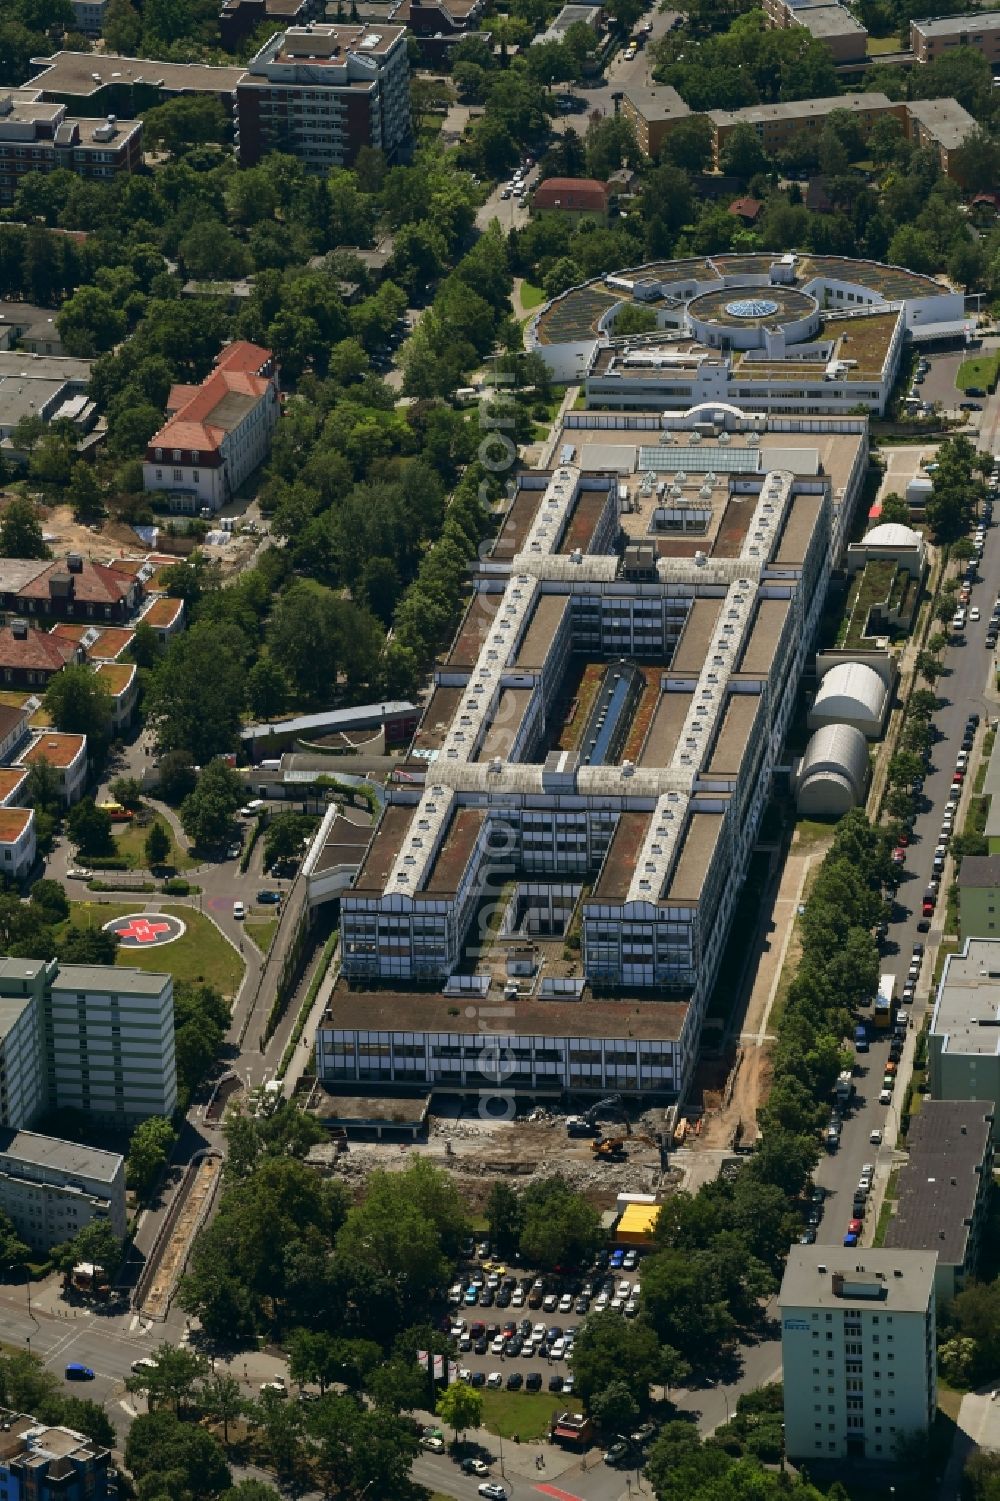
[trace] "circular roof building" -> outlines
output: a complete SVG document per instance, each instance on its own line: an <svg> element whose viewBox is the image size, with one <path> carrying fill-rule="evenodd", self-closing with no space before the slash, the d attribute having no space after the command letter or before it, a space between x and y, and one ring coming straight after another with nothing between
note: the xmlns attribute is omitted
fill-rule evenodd
<svg viewBox="0 0 1000 1501"><path fill-rule="evenodd" d="M921 536L913 529L901 523L882 523L875 526L864 535L863 544L876 547L904 549L919 548L922 544Z"/></svg>
<svg viewBox="0 0 1000 1501"><path fill-rule="evenodd" d="M881 732L888 696L886 687L878 673L863 663L839 663L824 676L808 717L809 728L816 728L837 724L853 726L869 738L877 738Z"/></svg>
<svg viewBox="0 0 1000 1501"><path fill-rule="evenodd" d="M798 812L803 816L840 816L863 803L868 784L869 758L867 743L861 731L848 724L829 724L816 731L808 743L798 771L796 789Z"/></svg>
<svg viewBox="0 0 1000 1501"><path fill-rule="evenodd" d="M747 350L766 347L768 333L783 332L788 343L797 343L811 338L820 327L819 305L815 298L797 289L785 286L730 286L703 292L687 303L687 319L692 335L707 345Z"/></svg>

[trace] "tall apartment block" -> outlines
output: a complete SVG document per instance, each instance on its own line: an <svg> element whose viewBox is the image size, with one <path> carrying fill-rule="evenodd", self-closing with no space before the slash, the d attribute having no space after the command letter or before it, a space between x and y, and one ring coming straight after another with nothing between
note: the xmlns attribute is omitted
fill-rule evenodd
<svg viewBox="0 0 1000 1501"><path fill-rule="evenodd" d="M13 203L20 178L29 173L49 173L62 168L82 177L102 181L137 171L142 166L142 121L120 120L112 114L103 119L69 118L65 104L43 102L37 88L28 88L0 91L0 205Z"/></svg>
<svg viewBox="0 0 1000 1501"><path fill-rule="evenodd" d="M928 1432L936 1414L936 1317L935 1280L936 1252L795 1245L790 1250L780 1292L786 1453L795 1460L842 1460L850 1458L892 1461L903 1441Z"/></svg>
<svg viewBox="0 0 1000 1501"><path fill-rule="evenodd" d="M111 1124L127 1126L152 1115L171 1116L177 1102L172 976L110 966L61 965L57 962L7 958L0 960L0 1124L17 1129L30 1125L46 1109L68 1107L85 1111Z"/></svg>
<svg viewBox="0 0 1000 1501"><path fill-rule="evenodd" d="M106 1221L119 1243L126 1235L125 1164L121 1154L23 1130L1 1129L0 1134L0 1209L10 1217L17 1231L33 1250L45 1256L52 1247L70 1240L95 1218Z"/></svg>
<svg viewBox="0 0 1000 1501"><path fill-rule="evenodd" d="M102 1501L116 1492L109 1486L110 1451L69 1428L48 1425L30 1416L0 1409L0 1495L13 1501Z"/></svg>
<svg viewBox="0 0 1000 1501"><path fill-rule="evenodd" d="M318 171L352 164L362 146L379 148L390 161L400 158L408 148L411 137L406 30L400 25L312 24L291 28L271 38L252 60L237 86L238 144L240 165L254 165L269 149L287 152Z"/></svg>

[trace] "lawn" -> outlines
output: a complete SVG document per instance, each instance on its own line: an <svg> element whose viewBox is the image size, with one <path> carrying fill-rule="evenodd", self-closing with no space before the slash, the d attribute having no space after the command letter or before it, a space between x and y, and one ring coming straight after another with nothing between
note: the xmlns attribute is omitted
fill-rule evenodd
<svg viewBox="0 0 1000 1501"><path fill-rule="evenodd" d="M154 819L141 824L136 819L127 824L119 827L115 837L115 851L117 855L127 860L130 869L148 869L144 845ZM171 848L164 865L178 871L192 869L199 863L178 845L171 827L160 819L171 840Z"/></svg>
<svg viewBox="0 0 1000 1501"><path fill-rule="evenodd" d="M238 953L209 919L192 907L165 905L157 909L186 923L186 933L173 943L148 950L120 949L117 958L119 966L133 967L152 972L168 972L178 981L211 984L227 997L234 996L243 974L244 965ZM78 927L100 927L112 918L142 911L150 902L148 895L128 904L112 903L72 902L69 922Z"/></svg>
<svg viewBox="0 0 1000 1501"><path fill-rule="evenodd" d="M245 930L260 951L264 954L268 952L279 924L279 919L275 917L253 921L245 921Z"/></svg>
<svg viewBox="0 0 1000 1501"><path fill-rule="evenodd" d="M522 306L526 311L530 311L542 304L546 299L546 295L543 289L525 280L521 286L520 296Z"/></svg>
<svg viewBox="0 0 1000 1501"><path fill-rule="evenodd" d="M566 1405L561 1395L547 1392L529 1393L524 1391L510 1392L503 1390L483 1390L483 1427L505 1439L512 1439L515 1434L523 1441L531 1442L545 1437L548 1433L553 1412Z"/></svg>
<svg viewBox="0 0 1000 1501"><path fill-rule="evenodd" d="M866 51L869 56L873 56L896 52L900 51L898 35L893 34L885 37L874 37L869 35L866 42Z"/></svg>
<svg viewBox="0 0 1000 1501"><path fill-rule="evenodd" d="M995 351L962 361L955 379L956 387L964 391L971 387L975 387L990 391L995 387L1000 369L1000 351Z"/></svg>

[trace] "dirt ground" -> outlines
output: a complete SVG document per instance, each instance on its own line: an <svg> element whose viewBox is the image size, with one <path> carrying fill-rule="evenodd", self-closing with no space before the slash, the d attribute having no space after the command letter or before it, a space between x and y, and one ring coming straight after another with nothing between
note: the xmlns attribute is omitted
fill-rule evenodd
<svg viewBox="0 0 1000 1501"><path fill-rule="evenodd" d="M704 1119L699 1141L704 1148L728 1149L740 1124L744 1132L755 1124L759 1108L766 1102L773 1076L769 1058L772 1035L768 1028L775 1002L781 1005L801 954L796 936L796 916L810 876L825 854L829 841L812 841L801 851L793 839L769 913L758 930L755 959L748 970L745 986L745 1004L737 1010L721 1061L699 1072Z"/></svg>
<svg viewBox="0 0 1000 1501"><path fill-rule="evenodd" d="M559 1173L601 1209L613 1208L619 1192L651 1193L675 1185L680 1175L661 1171L657 1133L664 1129L664 1111L653 1109L633 1124L631 1138L625 1138L626 1159L622 1161L594 1161L590 1139L567 1137L564 1115L539 1111L539 1119L507 1122L431 1118L428 1141L414 1145L352 1142L346 1154L338 1156L324 1144L312 1150L309 1160L360 1186L373 1170L403 1171L417 1154L448 1170L458 1179L473 1213L483 1208L492 1180L500 1177L520 1186ZM607 1124L605 1135L618 1134L618 1127Z"/></svg>
<svg viewBox="0 0 1000 1501"><path fill-rule="evenodd" d="M71 507L67 505L51 506L39 504L38 508L42 529L55 557L64 556L70 552L77 552L94 561L101 561L117 556L121 549L134 553L144 551L140 540L130 527L114 522L108 522L96 527L84 526L75 521ZM0 508L15 497L9 492L0 492Z"/></svg>

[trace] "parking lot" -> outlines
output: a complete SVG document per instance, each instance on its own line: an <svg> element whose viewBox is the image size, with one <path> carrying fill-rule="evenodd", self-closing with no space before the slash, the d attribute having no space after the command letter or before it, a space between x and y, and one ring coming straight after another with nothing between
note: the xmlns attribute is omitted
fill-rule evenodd
<svg viewBox="0 0 1000 1501"><path fill-rule="evenodd" d="M640 1294L640 1259L637 1250L602 1252L588 1272L573 1277L511 1269L490 1257L488 1246L482 1244L448 1294L451 1313L448 1319L459 1377L474 1386L569 1394L573 1389L572 1363L573 1343L582 1324L591 1313L610 1309L623 1317L636 1317Z"/></svg>

